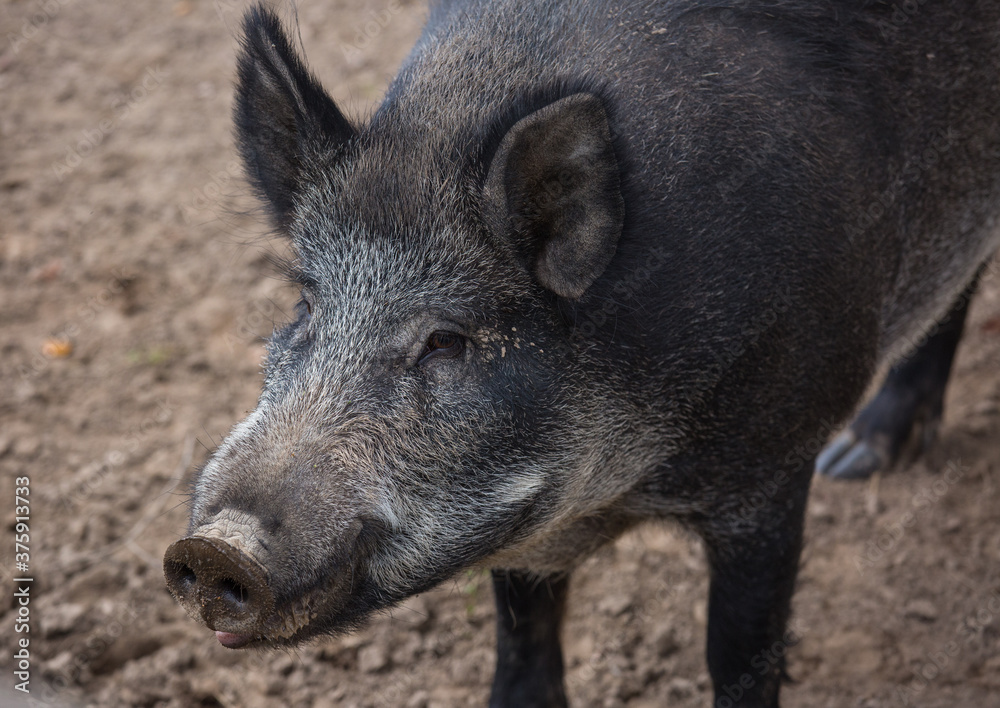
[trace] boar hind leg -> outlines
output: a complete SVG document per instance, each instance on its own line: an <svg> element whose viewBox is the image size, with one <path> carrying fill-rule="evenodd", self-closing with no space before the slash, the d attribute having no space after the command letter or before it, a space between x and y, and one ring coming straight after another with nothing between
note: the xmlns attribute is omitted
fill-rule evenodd
<svg viewBox="0 0 1000 708"><path fill-rule="evenodd" d="M847 429L838 436L821 452L816 463L816 472L838 479L867 478L877 471L889 469L897 463L907 442L913 440L920 450L926 449L935 437L942 415L944 394L957 346L961 337L970 301L979 280L980 270L945 317L916 349L890 370L882 387L874 398L857 416Z"/></svg>
<svg viewBox="0 0 1000 708"><path fill-rule="evenodd" d="M785 655L797 639L786 627L800 557L804 513L809 479L800 477L791 480L794 486L748 519L740 516L726 527L724 519L717 520L712 529L703 531L711 567L706 654L715 696L713 706L720 708L777 708L781 682L785 676Z"/></svg>
<svg viewBox="0 0 1000 708"><path fill-rule="evenodd" d="M568 585L568 578L541 580L514 571L494 570L493 577L497 614L497 665L489 707L494 708L563 708L567 705L563 683L563 663L559 634Z"/></svg>

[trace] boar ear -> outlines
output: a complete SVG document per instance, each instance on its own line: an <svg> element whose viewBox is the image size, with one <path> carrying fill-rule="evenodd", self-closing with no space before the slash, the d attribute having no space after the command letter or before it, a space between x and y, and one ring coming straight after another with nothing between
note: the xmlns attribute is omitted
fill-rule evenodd
<svg viewBox="0 0 1000 708"><path fill-rule="evenodd" d="M516 245L528 259L534 274L543 286L563 297L578 299L603 272L613 257L622 227L624 207L620 189L619 169L605 112L598 97L581 92L552 103L520 120L506 133L491 163L484 190L487 221L494 230L513 237Z"/></svg>
<svg viewBox="0 0 1000 708"><path fill-rule="evenodd" d="M295 195L299 191L304 157L309 154L334 149L353 136L353 128L292 48L276 15L268 8L258 4L244 15L242 44L238 59L238 76L234 113L238 145L249 180L267 202L279 226L286 227L291 217Z"/></svg>

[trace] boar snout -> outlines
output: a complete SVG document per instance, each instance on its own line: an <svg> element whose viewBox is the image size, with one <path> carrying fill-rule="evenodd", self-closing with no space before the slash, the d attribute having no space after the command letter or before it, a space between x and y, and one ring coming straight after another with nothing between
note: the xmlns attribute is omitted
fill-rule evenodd
<svg viewBox="0 0 1000 708"><path fill-rule="evenodd" d="M380 524L353 519L327 529L327 543L306 540L284 526L280 535L266 529L275 522L262 522L259 515L225 506L221 510L193 525L188 536L170 545L164 555L163 567L167 588L190 617L215 631L218 642L231 649L264 645L293 644L331 629L330 617L345 611L352 616L345 621L349 624L363 612L363 607L346 608L352 588L361 586L357 565L367 557ZM303 572L303 565L325 569L316 573Z"/></svg>
<svg viewBox="0 0 1000 708"><path fill-rule="evenodd" d="M193 535L175 542L168 549L164 557L164 571L169 590L189 615L216 631L220 642L233 648L247 644L262 631L263 626L274 610L274 598L268 586L268 575L265 569L257 560L227 541L202 535Z"/></svg>

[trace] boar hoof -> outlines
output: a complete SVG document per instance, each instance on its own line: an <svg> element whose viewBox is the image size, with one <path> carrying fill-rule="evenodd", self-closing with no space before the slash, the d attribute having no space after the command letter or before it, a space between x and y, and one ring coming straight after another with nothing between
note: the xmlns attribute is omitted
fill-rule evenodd
<svg viewBox="0 0 1000 708"><path fill-rule="evenodd" d="M816 472L837 479L860 479L870 477L875 471L885 468L887 459L865 440L860 438L850 429L841 433L821 452L816 461Z"/></svg>

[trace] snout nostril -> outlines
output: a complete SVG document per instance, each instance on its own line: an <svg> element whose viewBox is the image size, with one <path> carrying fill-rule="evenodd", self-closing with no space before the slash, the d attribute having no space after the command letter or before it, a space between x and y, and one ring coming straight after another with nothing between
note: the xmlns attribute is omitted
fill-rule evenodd
<svg viewBox="0 0 1000 708"><path fill-rule="evenodd" d="M181 564L176 571L176 582L181 592L187 593L194 589L197 582L197 575L189 566Z"/></svg>
<svg viewBox="0 0 1000 708"><path fill-rule="evenodd" d="M172 591L182 596L190 595L196 589L198 582L198 578L196 573L191 566L185 563L176 561L167 561L164 568L168 586Z"/></svg>
<svg viewBox="0 0 1000 708"><path fill-rule="evenodd" d="M234 580L227 578L223 578L218 581L217 586L219 597L235 608L242 610L248 602L250 598L250 593L244 586Z"/></svg>

